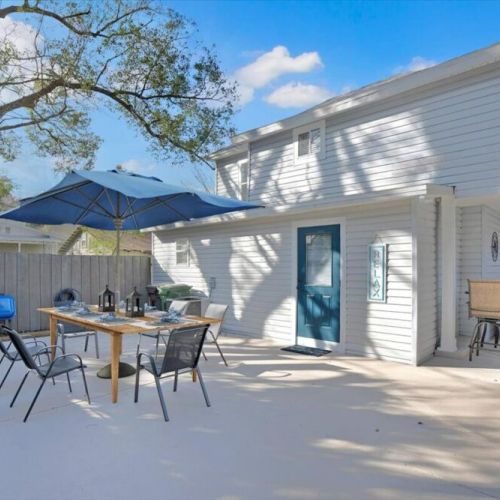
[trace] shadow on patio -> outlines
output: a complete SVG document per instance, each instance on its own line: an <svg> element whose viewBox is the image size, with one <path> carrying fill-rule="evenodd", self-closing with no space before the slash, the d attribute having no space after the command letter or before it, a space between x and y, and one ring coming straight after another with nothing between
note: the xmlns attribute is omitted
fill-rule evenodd
<svg viewBox="0 0 500 500"><path fill-rule="evenodd" d="M492 444L499 441L497 393L499 385L491 379L492 369L468 370L431 365L419 368L357 357L335 356L312 358L282 352L275 343L238 337L224 337L222 341L231 367L225 369L213 347L208 348L209 361L201 364L213 406L206 409L199 385L191 383L189 375L179 379L179 393L173 393L171 380L163 384L172 422L164 424L154 384L145 374L139 404L132 403L134 378L121 379L119 404L110 404L108 382L95 377L95 371L105 361L87 357L92 407L80 400L84 390L77 376L74 380L74 393L69 397L64 379L46 389L28 424L21 424L22 416L36 385L30 383L12 411L7 405L23 370L19 365L0 393L0 415L3 457L9 457L5 471L10 479L2 497L6 500L40 498L66 499L70 490L74 499L131 498L221 499L312 498L465 498L500 497L497 475L498 451ZM136 338L129 336L125 345L125 356L132 360ZM76 341L73 349L82 349Z"/></svg>

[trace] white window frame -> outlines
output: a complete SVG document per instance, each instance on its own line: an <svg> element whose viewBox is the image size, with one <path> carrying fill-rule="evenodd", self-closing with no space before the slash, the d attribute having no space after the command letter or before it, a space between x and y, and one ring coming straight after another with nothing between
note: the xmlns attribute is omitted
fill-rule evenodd
<svg viewBox="0 0 500 500"><path fill-rule="evenodd" d="M324 159L326 150L325 143L325 122L326 121L323 120L313 123L294 129L293 133L294 153L294 158L296 163L300 163L306 161L310 161L316 159ZM307 154L299 156L299 135L310 132L316 129L320 130L320 152L311 152Z"/></svg>
<svg viewBox="0 0 500 500"><path fill-rule="evenodd" d="M175 260L176 266L185 267L189 267L190 263L190 243L189 239L185 238L180 238L175 241ZM181 252L186 252L186 262L179 262L178 257ZM180 243L181 244L185 244L186 249L183 249L179 250Z"/></svg>
<svg viewBox="0 0 500 500"><path fill-rule="evenodd" d="M245 201L249 200L250 174L250 164L248 158L237 161L238 174L238 178L239 196L240 200ZM242 179L242 168L245 164L246 168L246 179ZM243 197L243 192L242 187L245 183L246 187L246 195L247 196Z"/></svg>

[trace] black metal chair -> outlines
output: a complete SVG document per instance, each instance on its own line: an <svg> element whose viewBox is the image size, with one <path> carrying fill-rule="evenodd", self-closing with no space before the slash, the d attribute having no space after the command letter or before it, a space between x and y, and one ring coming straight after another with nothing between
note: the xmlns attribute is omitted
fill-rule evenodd
<svg viewBox="0 0 500 500"><path fill-rule="evenodd" d="M29 374L33 372L41 379L41 383L22 422L26 422L43 387L48 378L53 378L60 375L66 375L70 392L72 392L71 383L69 373L75 370L81 370L87 399L90 405L90 399L85 374L85 367L80 356L76 354L63 354L44 364L39 365L35 362L35 358L30 352L26 346L22 338L16 331L2 325L2 331L8 335L12 343L28 370L24 376L9 406L13 406ZM52 347L61 349L62 350L60 346L46 346L37 352L35 356L48 353Z"/></svg>
<svg viewBox="0 0 500 500"><path fill-rule="evenodd" d="M146 337L155 339L156 343L156 353L158 353L160 337L164 337L169 335L170 331L167 327L169 325L165 322L165 328L167 329L162 330L160 329L155 332L143 333L139 333L139 338L136 353L138 355L140 351L142 337ZM168 312L174 312L180 316L184 316L189 306L189 301L183 300L173 300L169 307Z"/></svg>
<svg viewBox="0 0 500 500"><path fill-rule="evenodd" d="M0 353L2 353L2 356L0 360L0 365L5 359L11 362L0 384L0 389L2 388L15 363L22 360L17 350L10 350L11 342L7 344L0 340ZM47 347L45 342L37 339L32 335L32 340L24 343L29 353L33 356L37 358L40 365L41 361L39 351ZM46 355L49 362L50 362L50 358L47 351Z"/></svg>
<svg viewBox="0 0 500 500"><path fill-rule="evenodd" d="M66 353L66 340L68 339L85 337L84 352L87 352L89 340L90 336L94 336L96 356L99 360L99 354L98 335L96 331L88 330L79 326L65 322L57 322L57 335L61 342L63 352ZM69 305L76 301L81 303L81 295L78 290L71 288L66 288L59 291L54 298L54 306L57 307Z"/></svg>
<svg viewBox="0 0 500 500"><path fill-rule="evenodd" d="M178 374L196 372L205 400L207 407L211 406L208 396L198 364L202 349L209 325L201 325L196 327L190 327L178 328L171 331L167 341L162 338L165 344L165 350L163 355L163 359L157 360L158 358L152 354L143 352L139 352L137 356L137 365L134 402L138 403L140 372L142 368L152 374L155 380L156 385L165 421L169 421L165 400L160 385L160 379L169 376L174 376L174 393L177 389ZM147 362L143 363L141 361L143 357L147 358Z"/></svg>

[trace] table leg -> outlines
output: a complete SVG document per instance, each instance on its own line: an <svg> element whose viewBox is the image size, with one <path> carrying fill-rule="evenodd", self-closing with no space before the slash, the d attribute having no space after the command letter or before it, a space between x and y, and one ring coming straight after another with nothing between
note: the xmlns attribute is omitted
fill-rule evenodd
<svg viewBox="0 0 500 500"><path fill-rule="evenodd" d="M111 376L112 402L117 404L118 398L119 369L120 356L122 348L122 338L120 334L112 334L111 337L111 352L112 356L111 363Z"/></svg>
<svg viewBox="0 0 500 500"><path fill-rule="evenodd" d="M56 348L54 347L57 343L57 319L52 315L50 315L49 318L50 343L51 347L51 353L52 359L54 359L56 355Z"/></svg>

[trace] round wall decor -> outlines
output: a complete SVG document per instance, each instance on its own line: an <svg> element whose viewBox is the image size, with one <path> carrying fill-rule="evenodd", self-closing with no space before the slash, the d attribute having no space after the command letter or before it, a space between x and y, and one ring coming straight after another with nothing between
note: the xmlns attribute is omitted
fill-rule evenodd
<svg viewBox="0 0 500 500"><path fill-rule="evenodd" d="M496 262L498 258L498 237L497 232L493 232L492 234L491 241L491 251L492 259L495 263Z"/></svg>

